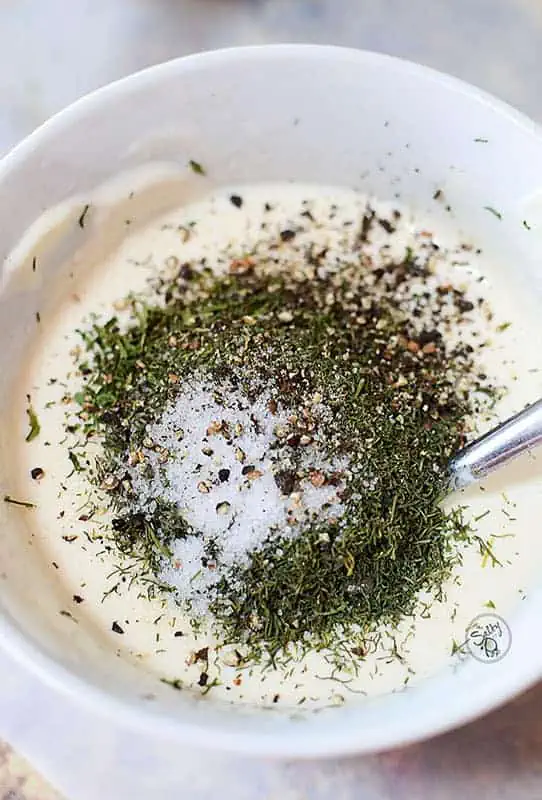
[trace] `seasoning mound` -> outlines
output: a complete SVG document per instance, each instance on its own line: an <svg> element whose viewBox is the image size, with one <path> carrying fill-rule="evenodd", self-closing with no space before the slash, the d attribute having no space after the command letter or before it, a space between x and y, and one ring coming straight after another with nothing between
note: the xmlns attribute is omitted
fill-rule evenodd
<svg viewBox="0 0 542 800"><path fill-rule="evenodd" d="M306 207L277 230L267 229L251 247L225 250L217 264L171 262L175 268L161 274L145 298L127 298L125 316L91 324L81 335L87 352L80 358L79 427L101 446L93 468L86 473L100 500L113 514L99 532L124 560L126 571L151 593L164 593L183 607L197 626L203 616L221 642L245 644L246 659L276 654L293 646L321 649L353 637L358 642L382 623L395 623L413 611L421 590L438 596L470 537L459 510L442 507L447 459L463 444L475 420L489 411L497 393L478 363L484 342L475 320L484 310L484 300L452 283L445 253L425 230L415 234L411 246L400 246L401 212L382 218L371 207L322 243L322 225Z"/></svg>

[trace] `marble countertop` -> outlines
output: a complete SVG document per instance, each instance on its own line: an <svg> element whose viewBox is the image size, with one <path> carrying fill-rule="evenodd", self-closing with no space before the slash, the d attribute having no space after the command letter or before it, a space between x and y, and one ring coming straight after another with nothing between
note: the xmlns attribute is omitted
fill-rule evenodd
<svg viewBox="0 0 542 800"><path fill-rule="evenodd" d="M55 790L19 755L15 752L11 746L4 742L0 742L0 800L61 800L60 794Z"/></svg>
<svg viewBox="0 0 542 800"><path fill-rule="evenodd" d="M194 51L222 46L285 41L304 41L361 47L406 57L452 73L495 93L542 122L542 4L537 0L263 0L29 0L0 0L0 153L8 149L50 115L89 90L148 65ZM50 735L51 728L62 731L63 702L27 677L19 675L10 661L0 664L0 733L20 750L71 800L110 800L184 797L187 785L193 800L235 796L239 800L312 800L365 798L369 800L440 800L490 798L497 800L538 800L542 795L542 685L502 709L463 729L427 743L370 758L320 764L247 764L217 757L215 769L208 769L212 756L186 758L181 766L164 754L154 754L153 769L171 770L160 791L129 766L135 761L113 761L110 750L119 747L120 732L102 731L102 723L76 710L77 725L70 727L70 739ZM59 796L8 744L0 744L0 800L58 800Z"/></svg>
<svg viewBox="0 0 542 800"><path fill-rule="evenodd" d="M542 120L542 96L539 85L542 63L542 4L537 0L347 0L114 0L16 0L0 0L0 96L3 102L0 123L0 151L7 149L50 115L89 90L151 64L198 50L227 46L289 41L338 44L381 51L418 61L473 82Z"/></svg>

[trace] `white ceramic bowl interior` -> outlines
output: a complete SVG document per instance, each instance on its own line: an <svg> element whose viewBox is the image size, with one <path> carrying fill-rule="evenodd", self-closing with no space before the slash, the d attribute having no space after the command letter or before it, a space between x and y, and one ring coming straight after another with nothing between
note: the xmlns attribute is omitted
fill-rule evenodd
<svg viewBox="0 0 542 800"><path fill-rule="evenodd" d="M223 184L294 180L348 186L423 208L429 204L436 189L443 189L459 224L489 242L517 263L517 279L531 281L533 294L539 295L542 248L542 135L532 123L503 104L462 83L419 66L380 55L334 48L287 45L230 50L193 56L147 70L90 95L55 117L15 149L0 165L0 257L4 261L31 224L45 211L77 195L83 198L120 173L153 164L172 165L184 170L190 158L205 164L208 175L205 188ZM246 752L304 757L376 750L414 740L450 728L498 704L534 681L542 672L542 645L536 636L542 607L541 594L532 593L513 620L514 647L504 661L490 665L469 662L400 693L310 715L227 706L168 688L102 646L89 629L58 616L58 608L64 589L25 529L25 516L0 503L0 610L0 641L24 664L55 685L132 724L181 740ZM57 267L52 260L45 281L30 286L9 282L0 297L1 384L0 400L3 418L8 420L11 384L35 327L33 312L44 304ZM11 490L13 462L4 430L0 462L3 493ZM484 205L498 208L503 220L485 212ZM521 224L529 216L530 232ZM186 182L195 180L187 168ZM152 691L156 700L144 699Z"/></svg>

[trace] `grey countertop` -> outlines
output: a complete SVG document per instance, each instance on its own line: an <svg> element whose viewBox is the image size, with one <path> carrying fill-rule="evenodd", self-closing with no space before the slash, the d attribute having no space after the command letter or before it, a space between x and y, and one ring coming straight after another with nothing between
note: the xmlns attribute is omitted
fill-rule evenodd
<svg viewBox="0 0 542 800"><path fill-rule="evenodd" d="M50 115L89 90L148 65L198 50L233 45L296 41L339 44L377 50L409 58L453 74L485 88L542 121L542 3L538 0L113 0L0 0L0 152L4 152ZM373 800L450 800L456 796L502 800L538 800L542 795L542 687L538 687L499 711L463 729L427 743L375 757L315 765L283 765L265 790L245 780L237 797L290 800L363 797ZM51 800L57 796L9 746L0 744L0 800ZM49 755L48 776L74 798L80 794L73 776L63 776L62 763ZM225 777L221 791L192 787L189 795L195 799L234 796ZM33 753L47 740L48 721L42 714L35 721ZM103 788L89 789L90 773L81 766L81 781L86 780L84 797L113 798ZM13 717L0 730L21 731ZM141 796L128 788L125 795L118 789L115 798ZM9 705L0 706L0 715L15 707L12 696ZM18 744L31 739L29 732L15 737ZM101 775L95 786L107 787L107 775ZM177 797L188 796L180 789Z"/></svg>
<svg viewBox="0 0 542 800"><path fill-rule="evenodd" d="M0 0L0 96L3 102L0 123L0 150L6 149L54 112L89 90L148 65L199 50L225 46L286 41L302 41L338 44L382 51L414 60L466 79L502 97L537 118L542 120L542 4L536 0L313 0L114 0Z"/></svg>

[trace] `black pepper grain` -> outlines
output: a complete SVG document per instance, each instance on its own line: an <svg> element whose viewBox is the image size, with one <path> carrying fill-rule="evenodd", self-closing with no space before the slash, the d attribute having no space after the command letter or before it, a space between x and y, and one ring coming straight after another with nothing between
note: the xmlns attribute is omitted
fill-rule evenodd
<svg viewBox="0 0 542 800"><path fill-rule="evenodd" d="M379 218L378 221L379 225L387 232L385 233L391 234L395 232L395 228L389 221L384 218Z"/></svg>
<svg viewBox="0 0 542 800"><path fill-rule="evenodd" d="M185 281L189 281L193 278L194 274L194 270L189 263L183 263L179 270L179 277Z"/></svg>
<svg viewBox="0 0 542 800"><path fill-rule="evenodd" d="M254 471L256 467L252 464L248 464L250 465L245 465L242 469L242 475L246 475Z"/></svg>
<svg viewBox="0 0 542 800"><path fill-rule="evenodd" d="M295 489L297 481L297 477L295 471L280 471L274 475L275 482L283 495L290 495Z"/></svg>

